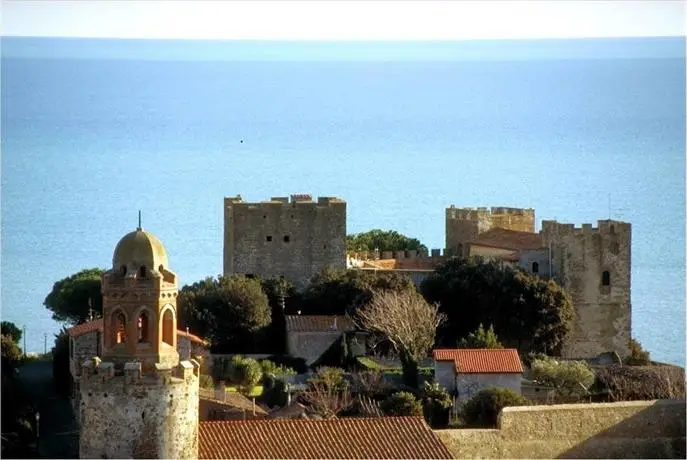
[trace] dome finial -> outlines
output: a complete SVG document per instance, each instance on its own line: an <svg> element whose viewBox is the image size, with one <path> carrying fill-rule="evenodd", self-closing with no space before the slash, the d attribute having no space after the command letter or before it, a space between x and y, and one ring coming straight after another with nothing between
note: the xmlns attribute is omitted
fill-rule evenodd
<svg viewBox="0 0 687 460"><path fill-rule="evenodd" d="M142 230L141 219L141 211L139 208L138 215L138 225L137 230L140 231Z"/></svg>

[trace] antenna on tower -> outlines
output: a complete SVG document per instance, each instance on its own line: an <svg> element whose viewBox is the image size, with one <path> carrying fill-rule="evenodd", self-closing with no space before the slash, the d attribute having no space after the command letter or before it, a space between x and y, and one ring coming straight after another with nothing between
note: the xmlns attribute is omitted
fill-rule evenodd
<svg viewBox="0 0 687 460"><path fill-rule="evenodd" d="M608 219L611 220L611 213L612 215L611 208L611 195L609 192L608 197Z"/></svg>
<svg viewBox="0 0 687 460"><path fill-rule="evenodd" d="M137 228L139 231L142 230L141 219L141 211L139 208L138 215L138 228Z"/></svg>

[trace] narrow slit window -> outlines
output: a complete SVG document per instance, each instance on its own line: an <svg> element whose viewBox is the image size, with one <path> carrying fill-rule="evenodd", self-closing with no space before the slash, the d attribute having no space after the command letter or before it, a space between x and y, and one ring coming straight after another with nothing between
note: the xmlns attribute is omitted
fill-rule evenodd
<svg viewBox="0 0 687 460"><path fill-rule="evenodd" d="M273 241L272 240L272 236L270 235L266 237L266 241L269 242Z"/></svg>
<svg viewBox="0 0 687 460"><path fill-rule="evenodd" d="M539 263L537 262L533 262L532 265L532 273L539 273Z"/></svg>
<svg viewBox="0 0 687 460"><path fill-rule="evenodd" d="M608 271L604 271L602 275L602 285L605 286L610 286L610 272Z"/></svg>

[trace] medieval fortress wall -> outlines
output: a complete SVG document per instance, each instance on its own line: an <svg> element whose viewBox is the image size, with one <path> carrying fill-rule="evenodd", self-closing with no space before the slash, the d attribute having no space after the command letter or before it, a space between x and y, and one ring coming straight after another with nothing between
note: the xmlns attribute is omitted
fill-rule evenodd
<svg viewBox="0 0 687 460"><path fill-rule="evenodd" d="M458 208L452 205L446 209L446 249L411 251L346 253L346 202L337 198L322 197L314 201L310 195L293 195L289 197L275 197L264 203L246 203L239 197L224 199L224 274L253 274L268 278L284 277L302 286L326 266L338 268L363 266L362 261L395 259L404 263L394 268L418 273L429 270L436 263L452 256L467 256L470 242L486 231L497 228L535 234L535 210L531 208L498 207ZM631 328L631 224L619 221L599 220L595 228L591 223L580 226L543 220L541 230L542 248L520 250L518 265L529 272L536 261L539 276L551 276L570 294L576 314L571 334L562 354L567 358L593 358L606 351L617 351L622 357L627 354Z"/></svg>
<svg viewBox="0 0 687 460"><path fill-rule="evenodd" d="M143 372L140 361L125 363L123 370L115 368L115 363L103 362L97 357L79 366L78 376L81 392L78 410L81 428L80 439L80 458L168 458L189 459L198 457L199 365L193 361L183 361L174 367L157 364L154 372Z"/></svg>
<svg viewBox="0 0 687 460"><path fill-rule="evenodd" d="M314 275L319 273L327 266L335 268L345 268L346 230L346 201L332 197L319 197L315 202L310 195L291 195L291 197L273 197L270 201L255 203L244 202L240 196L224 199L224 274L252 274L267 278L278 278L282 276L300 285L307 283Z"/></svg>

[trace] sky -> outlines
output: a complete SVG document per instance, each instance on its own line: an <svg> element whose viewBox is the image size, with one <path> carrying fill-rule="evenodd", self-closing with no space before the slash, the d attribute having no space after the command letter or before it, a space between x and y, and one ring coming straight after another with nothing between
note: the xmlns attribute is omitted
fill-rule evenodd
<svg viewBox="0 0 687 460"><path fill-rule="evenodd" d="M122 38L169 39L309 40L352 40L375 41L582 38L685 36L685 15L687 11L684 0L640 0L632 1L610 0L537 0L527 1L507 0L377 1L273 0L269 1L175 0L136 1L80 0L1 0L2 36Z"/></svg>

